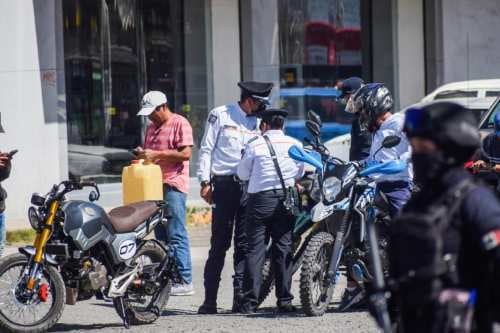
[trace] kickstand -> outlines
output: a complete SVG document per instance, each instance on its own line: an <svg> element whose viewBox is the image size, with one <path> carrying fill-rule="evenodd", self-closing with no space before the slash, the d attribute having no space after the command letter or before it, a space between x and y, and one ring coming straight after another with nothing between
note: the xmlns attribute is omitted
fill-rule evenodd
<svg viewBox="0 0 500 333"><path fill-rule="evenodd" d="M123 297L118 297L118 301L120 305L121 309L122 318L124 327L127 329L131 328L130 327L130 323L128 315L128 313L125 308L125 305Z"/></svg>

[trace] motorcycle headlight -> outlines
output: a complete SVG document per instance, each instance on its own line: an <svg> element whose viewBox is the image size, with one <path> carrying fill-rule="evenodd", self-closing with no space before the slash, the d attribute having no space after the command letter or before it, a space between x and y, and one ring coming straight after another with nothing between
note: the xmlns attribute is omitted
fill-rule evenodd
<svg viewBox="0 0 500 333"><path fill-rule="evenodd" d="M30 224L31 225L33 229L37 231L40 230L42 223L41 218L36 209L37 208L31 207L30 207L28 211L28 216Z"/></svg>
<svg viewBox="0 0 500 333"><path fill-rule="evenodd" d="M323 195L325 200L330 201L330 202L335 200L336 196L340 193L341 189L341 180L336 177L328 177L330 178L326 178L323 184Z"/></svg>

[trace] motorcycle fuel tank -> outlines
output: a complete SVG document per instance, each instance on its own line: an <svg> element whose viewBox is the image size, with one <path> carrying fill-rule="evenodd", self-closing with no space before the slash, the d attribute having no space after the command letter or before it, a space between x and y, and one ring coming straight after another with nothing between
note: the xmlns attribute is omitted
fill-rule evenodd
<svg viewBox="0 0 500 333"><path fill-rule="evenodd" d="M65 234L70 236L78 248L83 251L87 250L100 241L107 239L109 239L112 234L112 228L105 211L100 207L92 203L78 200L66 202L63 206L62 209L65 215L64 230Z"/></svg>

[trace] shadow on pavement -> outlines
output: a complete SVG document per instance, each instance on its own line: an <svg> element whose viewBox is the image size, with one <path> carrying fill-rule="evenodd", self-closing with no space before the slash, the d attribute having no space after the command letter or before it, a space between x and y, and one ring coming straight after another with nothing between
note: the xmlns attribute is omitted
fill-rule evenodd
<svg viewBox="0 0 500 333"><path fill-rule="evenodd" d="M110 323L106 324L57 324L47 332L64 332L86 330L93 330L109 328L115 328L119 327L123 328L123 324L121 323Z"/></svg>

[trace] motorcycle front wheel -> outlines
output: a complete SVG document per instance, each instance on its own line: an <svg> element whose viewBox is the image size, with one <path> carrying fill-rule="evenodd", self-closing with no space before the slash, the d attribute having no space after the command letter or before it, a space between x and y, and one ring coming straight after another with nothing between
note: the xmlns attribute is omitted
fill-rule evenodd
<svg viewBox="0 0 500 333"><path fill-rule="evenodd" d="M310 240L305 250L302 265L300 279L300 298L303 310L307 316L321 316L325 313L332 298L334 288L334 284L326 288L324 282L328 273L328 267L333 248L334 238L330 233L324 232L317 232Z"/></svg>
<svg viewBox="0 0 500 333"><path fill-rule="evenodd" d="M30 268L28 266L29 260L25 255L19 254L15 254L4 257L0 261L0 332L27 333L36 333L45 332L57 323L63 311L66 296L64 282L56 268L48 265L41 266L40 279L33 290L29 292L26 288L27 278L26 270Z"/></svg>
<svg viewBox="0 0 500 333"><path fill-rule="evenodd" d="M148 293L143 290L130 287L129 288L124 299L124 307L130 321L130 324L135 325L150 324L157 320L169 299L172 285L170 280L166 285L161 287L152 294ZM135 262L140 263L144 266L158 264L162 263L166 255L165 251L159 246L154 243L149 242L140 249L135 256ZM123 318L122 303L116 298L113 300L115 309L120 317ZM143 277L140 273L138 279Z"/></svg>

